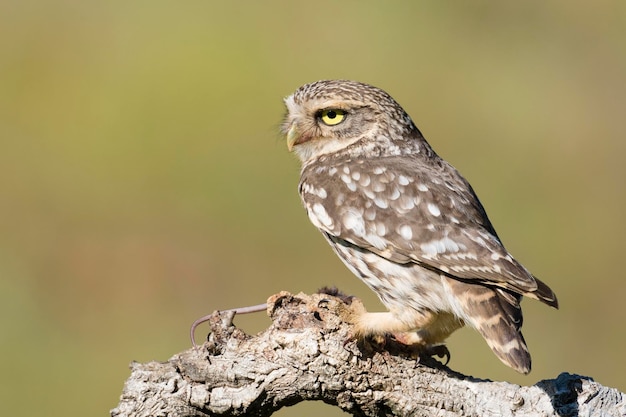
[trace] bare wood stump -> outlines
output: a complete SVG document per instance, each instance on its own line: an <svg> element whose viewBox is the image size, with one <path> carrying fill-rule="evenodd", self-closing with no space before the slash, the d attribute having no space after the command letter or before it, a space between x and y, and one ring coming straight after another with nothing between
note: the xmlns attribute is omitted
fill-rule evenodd
<svg viewBox="0 0 626 417"><path fill-rule="evenodd" d="M626 416L626 395L618 390L602 386L588 377L563 373L556 378L525 387L507 383L476 379L454 372L430 357L416 360L406 348L390 340L383 347L353 342L350 337L350 325L343 320L351 302L361 302L356 299L341 298L325 294L299 295L282 292L268 299L268 312L273 321L269 328L255 336L247 335L232 324L233 314L215 313L210 321L211 333L204 345L176 354L168 362L133 363L118 406L110 412L113 417L166 416L238 416L243 415L268 416L280 408L309 400L320 400L358 416L608 416Z"/></svg>

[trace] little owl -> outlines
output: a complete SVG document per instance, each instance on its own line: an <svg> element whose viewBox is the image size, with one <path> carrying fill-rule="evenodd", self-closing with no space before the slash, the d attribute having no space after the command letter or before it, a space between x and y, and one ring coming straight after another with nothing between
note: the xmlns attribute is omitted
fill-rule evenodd
<svg viewBox="0 0 626 417"><path fill-rule="evenodd" d="M352 317L354 337L392 335L428 350L440 346L451 333L466 324L477 330L500 360L517 371L526 374L532 369L530 355L521 332L522 316L520 301L524 295L558 308L555 293L512 257L502 244L485 211L470 185L457 170L435 153L408 115L394 99L381 89L355 81L329 80L306 84L284 100L288 112L282 126L289 149L297 155L302 163L299 191L310 220L321 232L345 265L378 295L388 312L360 312Z"/></svg>

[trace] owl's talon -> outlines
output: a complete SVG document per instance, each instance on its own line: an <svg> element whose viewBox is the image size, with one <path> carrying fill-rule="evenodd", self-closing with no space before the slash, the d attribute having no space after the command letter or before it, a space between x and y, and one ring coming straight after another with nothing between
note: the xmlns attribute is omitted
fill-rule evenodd
<svg viewBox="0 0 626 417"><path fill-rule="evenodd" d="M436 356L439 358L445 358L445 362L442 362L444 366L448 364L450 360L451 356L450 352L446 345L441 344L439 345L434 345L426 347L423 352L424 356L431 357Z"/></svg>

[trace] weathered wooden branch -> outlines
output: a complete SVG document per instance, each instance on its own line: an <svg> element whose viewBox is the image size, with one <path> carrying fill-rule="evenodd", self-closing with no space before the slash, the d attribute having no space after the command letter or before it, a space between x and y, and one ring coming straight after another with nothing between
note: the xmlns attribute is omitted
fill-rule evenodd
<svg viewBox="0 0 626 417"><path fill-rule="evenodd" d="M494 382L465 376L453 371L431 358L415 359L399 345L390 340L383 347L350 341L350 325L343 320L351 300L325 294L295 295L284 292L271 297L268 303L268 312L273 321L269 328L256 336L247 335L232 324L233 314L215 313L210 322L212 332L205 344L174 355L168 362L133 363L131 376L126 383L118 407L111 411L111 416L238 416L243 415L268 416L280 408L308 400L321 400L357 416L566 416L626 416L626 395L615 389L604 387L587 377L563 373L555 379L541 381L533 386L523 387L503 382Z"/></svg>

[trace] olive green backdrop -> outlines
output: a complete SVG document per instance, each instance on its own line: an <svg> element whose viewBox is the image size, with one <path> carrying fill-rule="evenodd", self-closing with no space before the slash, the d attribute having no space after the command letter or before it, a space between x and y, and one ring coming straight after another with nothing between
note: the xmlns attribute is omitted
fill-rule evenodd
<svg viewBox="0 0 626 417"><path fill-rule="evenodd" d="M283 112L282 99L301 84L323 78L352 78L384 88L405 107L437 152L456 166L472 182L509 251L557 291L562 307L558 312L531 300L525 300L525 335L533 356L533 373L522 377L500 363L476 332L464 328L450 338L451 368L480 377L530 384L566 371L592 376L600 383L625 390L626 319L624 266L626 195L626 2L616 1L424 2L324 1L311 2L135 1L5 1L0 2L0 368L3 379L0 400L4 414L61 416L106 415L117 403L131 361L164 360L189 346L188 327L194 319L215 309L257 304L279 290L311 292L328 283L363 298L370 309L381 308L374 295L345 269L307 219L296 192L299 165L277 133ZM341 415L322 403L281 410L281 416ZM236 320L247 332L258 332L270 323L263 314ZM208 328L198 330L200 340Z"/></svg>

